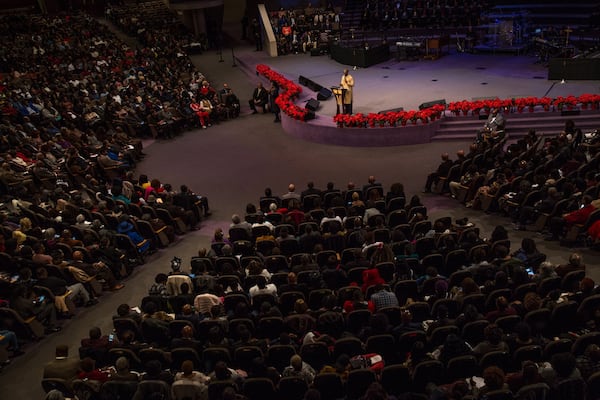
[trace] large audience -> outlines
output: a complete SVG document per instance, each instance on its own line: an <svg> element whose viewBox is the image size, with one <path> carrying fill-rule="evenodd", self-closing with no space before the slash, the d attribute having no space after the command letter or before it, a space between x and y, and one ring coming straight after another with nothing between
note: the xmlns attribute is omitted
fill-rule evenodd
<svg viewBox="0 0 600 400"><path fill-rule="evenodd" d="M376 399L412 396L418 398L505 398L540 391L559 399L596 398L600 376L598 292L579 253L573 253L565 265L553 265L530 238L511 246L506 229L500 224L489 239L481 238L479 229L467 220L430 219L418 195L408 197L400 182L385 187L371 175L363 186L349 182L343 190L330 183L321 191L311 182L301 191L292 183L280 197L269 188L240 215L233 215L229 231L216 230L210 248L202 248L188 263L174 257L170 271L160 272L139 305L120 304L113 317L114 331L104 334L93 326L75 358L63 344L56 347L56 359L45 366L43 384L50 398L73 395L109 398L201 398L216 399L323 398ZM107 28L84 16L54 17L10 17L2 19L2 36L15 45L2 54L2 69L9 71L2 86L2 194L5 200L0 241L3 278L2 339L14 357L22 354L21 343L60 330L59 318L71 318L78 307L94 307L103 290L121 290L124 280L146 255L169 244L211 214L207 199L184 186L176 188L130 171L143 156L139 134L171 135L200 125L190 106L193 99L217 94L184 55L162 54L158 35L146 32L146 47L134 51L115 38ZM512 145L475 143L468 154L459 152L454 162L444 153L441 167L429 176L427 189L452 196L471 207L512 217L518 229L548 231L550 240L581 241L594 246L598 157L572 124L567 124L563 136L539 139L534 132Z"/></svg>
<svg viewBox="0 0 600 400"><path fill-rule="evenodd" d="M279 197L269 187L257 201L246 205L244 215L233 214L228 232L216 228L210 248L202 248L186 264L176 256L171 262L171 269L159 272L139 307L122 303L113 317L114 335L102 335L98 328L92 328L80 347L81 365L74 362L69 375L51 375L53 362L46 367L46 378L64 378L78 388L85 377L99 381L99 393L130 392L140 396L156 390L179 400L192 393L201 398L324 398L377 399L407 396L450 399L528 396L540 392L557 399L595 398L600 372L598 289L586 274L583 256L574 252L565 265L553 265L536 247L534 239L525 238L519 246L512 246L504 225L498 225L488 240L480 237L479 228L465 219L453 221L447 216L430 221L418 195L408 200L401 183L392 183L388 190L371 175L363 186L350 182L343 190L330 183L321 191L311 182L301 191L292 182ZM500 145L483 150L474 145L470 154L457 153L462 164L483 155L502 167L503 152ZM523 152L538 153L537 147L524 145ZM56 357L66 357L65 348L59 346Z"/></svg>
<svg viewBox="0 0 600 400"><path fill-rule="evenodd" d="M72 317L78 307L94 306L103 290L121 290L121 282L150 253L173 242L176 235L197 227L200 220L210 214L206 197L197 195L185 186L174 188L143 176L134 178L132 171L143 155L141 140L142 135L165 137L200 126L201 120L192 107L195 102L216 101L223 95L232 95L231 89L215 90L192 65L186 53L171 58L172 46L162 51L156 47L129 48L104 26L86 15L2 17L1 35L12 47L2 46L1 68L4 72L0 88L2 96L0 191L2 202L0 251L2 255L2 306L2 340L9 343L13 356L22 354L18 341L13 341L16 332L20 340L36 338L60 330L60 319ZM206 115L213 123L229 117L228 112L222 117L216 104ZM153 201L158 191L166 195L165 202Z"/></svg>

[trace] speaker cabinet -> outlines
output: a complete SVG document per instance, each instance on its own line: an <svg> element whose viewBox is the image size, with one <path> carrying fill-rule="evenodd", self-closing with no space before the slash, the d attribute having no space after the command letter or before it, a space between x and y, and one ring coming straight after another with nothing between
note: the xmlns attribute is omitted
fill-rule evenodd
<svg viewBox="0 0 600 400"><path fill-rule="evenodd" d="M323 87L319 84L315 82L310 79L300 75L299 80L298 80L300 84L309 88L310 89L315 92L319 92Z"/></svg>
<svg viewBox="0 0 600 400"><path fill-rule="evenodd" d="M309 79L303 76L299 76L299 84L304 86L308 86Z"/></svg>
<svg viewBox="0 0 600 400"><path fill-rule="evenodd" d="M402 107L397 107L399 108L395 108L383 110L378 112L378 114L384 114L390 112L399 112L404 111L404 108Z"/></svg>
<svg viewBox="0 0 600 400"><path fill-rule="evenodd" d="M329 99L332 95L332 91L330 89L326 88L323 87L318 93L317 96L317 100L321 101Z"/></svg>
<svg viewBox="0 0 600 400"><path fill-rule="evenodd" d="M305 108L313 112L315 112L318 108L320 104L320 103L318 100L314 99L310 99L306 104Z"/></svg>
<svg viewBox="0 0 600 400"><path fill-rule="evenodd" d="M436 100L424 103L423 103L419 106L419 110L425 109L433 106L438 104L445 105L446 105L446 100L444 99L439 99L441 100Z"/></svg>

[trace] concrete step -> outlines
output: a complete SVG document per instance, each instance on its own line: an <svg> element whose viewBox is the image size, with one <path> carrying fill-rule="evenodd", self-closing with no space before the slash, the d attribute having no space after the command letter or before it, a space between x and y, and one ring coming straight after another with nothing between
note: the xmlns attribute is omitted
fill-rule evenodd
<svg viewBox="0 0 600 400"><path fill-rule="evenodd" d="M518 138L526 135L530 129L535 129L538 134L550 136L555 136L562 132L564 128L565 121L569 119L573 120L576 126L586 132L591 131L600 127L600 112L597 110L583 110L577 115L562 115L558 112L544 112L540 111L519 113L512 113L506 114L507 125L506 130L508 136L512 138ZM449 115L447 114L437 130L432 140L463 140L474 139L478 130L482 127L485 121L477 116L461 116Z"/></svg>
<svg viewBox="0 0 600 400"><path fill-rule="evenodd" d="M551 129L555 127L564 127L565 120L562 121L550 122L543 121L526 123L507 123L506 128L508 130L533 129ZM451 125L447 125L441 124L437 131L438 134L445 132L455 132L469 130L479 130L484 124L459 125L461 126ZM583 130L588 129L595 129L600 126L600 119L593 121L575 121L576 127L577 127Z"/></svg>

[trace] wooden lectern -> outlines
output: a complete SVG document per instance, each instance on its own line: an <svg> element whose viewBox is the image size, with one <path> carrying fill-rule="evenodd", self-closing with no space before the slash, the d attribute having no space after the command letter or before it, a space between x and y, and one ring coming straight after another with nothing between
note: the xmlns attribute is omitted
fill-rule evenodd
<svg viewBox="0 0 600 400"><path fill-rule="evenodd" d="M342 103L343 99L346 89L336 86L330 88L335 97L336 101L336 115L340 114L341 113L340 108L342 107ZM342 110L343 112L343 107Z"/></svg>

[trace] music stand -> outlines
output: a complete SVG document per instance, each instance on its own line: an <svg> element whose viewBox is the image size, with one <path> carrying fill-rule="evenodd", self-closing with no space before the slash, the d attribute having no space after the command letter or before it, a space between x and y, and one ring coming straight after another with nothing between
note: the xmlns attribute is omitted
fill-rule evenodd
<svg viewBox="0 0 600 400"><path fill-rule="evenodd" d="M336 101L336 115L340 114L340 108L342 105L343 98L346 90L342 88L337 86L334 86L330 88L335 97ZM342 110L343 112L343 107Z"/></svg>

